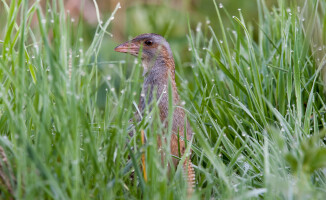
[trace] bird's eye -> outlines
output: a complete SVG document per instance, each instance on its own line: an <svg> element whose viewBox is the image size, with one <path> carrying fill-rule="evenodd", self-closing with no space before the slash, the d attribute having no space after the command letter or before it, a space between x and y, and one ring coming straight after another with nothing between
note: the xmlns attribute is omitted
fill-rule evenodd
<svg viewBox="0 0 326 200"><path fill-rule="evenodd" d="M146 40L144 43L146 44L144 45L150 46L154 43L150 40Z"/></svg>

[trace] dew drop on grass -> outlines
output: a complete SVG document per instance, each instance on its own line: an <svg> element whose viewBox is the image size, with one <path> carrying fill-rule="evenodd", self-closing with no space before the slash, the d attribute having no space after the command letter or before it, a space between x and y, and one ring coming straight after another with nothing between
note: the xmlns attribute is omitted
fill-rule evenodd
<svg viewBox="0 0 326 200"><path fill-rule="evenodd" d="M297 12L300 12L301 11L301 7L299 5L297 8Z"/></svg>
<svg viewBox="0 0 326 200"><path fill-rule="evenodd" d="M107 76L107 80L110 81L111 80L111 76Z"/></svg>
<svg viewBox="0 0 326 200"><path fill-rule="evenodd" d="M53 25L54 21L52 18L50 21Z"/></svg>
<svg viewBox="0 0 326 200"><path fill-rule="evenodd" d="M41 22L41 23L45 24L46 23L46 19L42 19Z"/></svg>
<svg viewBox="0 0 326 200"><path fill-rule="evenodd" d="M223 4L221 2L219 5L219 8L223 8Z"/></svg>
<svg viewBox="0 0 326 200"><path fill-rule="evenodd" d="M110 89L112 93L113 92L115 91L115 88L112 88Z"/></svg>
<svg viewBox="0 0 326 200"><path fill-rule="evenodd" d="M209 25L211 23L210 20L206 20L206 24Z"/></svg>
<svg viewBox="0 0 326 200"><path fill-rule="evenodd" d="M115 162L117 155L117 149L116 147L113 155L113 162Z"/></svg>
<svg viewBox="0 0 326 200"><path fill-rule="evenodd" d="M203 24L199 23L198 24L196 28L196 31L199 32L201 31L201 25Z"/></svg>
<svg viewBox="0 0 326 200"><path fill-rule="evenodd" d="M223 41L222 40L218 41L222 44L223 44Z"/></svg>
<svg viewBox="0 0 326 200"><path fill-rule="evenodd" d="M71 18L71 22L74 23L75 21L75 19L73 18Z"/></svg>
<svg viewBox="0 0 326 200"><path fill-rule="evenodd" d="M222 155L223 154L219 153L219 157L222 157Z"/></svg>
<svg viewBox="0 0 326 200"><path fill-rule="evenodd" d="M238 8L238 11L241 11L241 8Z"/></svg>

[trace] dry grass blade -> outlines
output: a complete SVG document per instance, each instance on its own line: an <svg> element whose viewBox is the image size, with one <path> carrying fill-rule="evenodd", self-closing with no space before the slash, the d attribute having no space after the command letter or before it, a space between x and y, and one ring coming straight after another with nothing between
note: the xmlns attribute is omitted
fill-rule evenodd
<svg viewBox="0 0 326 200"><path fill-rule="evenodd" d="M8 159L4 150L0 145L0 184L3 184L4 186L7 190L11 196L14 196L14 188L12 184L12 182L15 182L15 178L10 167Z"/></svg>

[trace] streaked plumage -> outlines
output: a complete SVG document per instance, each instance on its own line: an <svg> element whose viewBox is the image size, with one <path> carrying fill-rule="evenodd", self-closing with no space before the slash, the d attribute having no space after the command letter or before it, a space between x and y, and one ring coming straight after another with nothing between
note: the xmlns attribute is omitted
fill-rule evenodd
<svg viewBox="0 0 326 200"><path fill-rule="evenodd" d="M144 70L143 74L144 78L142 93L139 105L139 109L142 113L146 105L146 99L148 99L148 103L152 101L155 87L156 91L156 99L160 99L159 103L160 115L161 120L167 128L168 106L169 105L168 98L168 85L169 77L171 78L173 97L173 104L175 107L173 117L172 131L170 149L172 154L179 157L178 144L178 132L181 139L179 139L181 157L185 151L185 143L183 137L190 141L193 135L192 130L188 122L186 122L186 137L184 136L185 118L185 113L181 105L175 81L175 65L172 52L168 43L163 37L157 34L142 34L129 41L122 44L116 47L115 51L124 53L128 53L135 56L138 56L139 52L142 52L141 57ZM184 172L187 174L188 188L188 192L191 193L195 184L195 174L189 155L183 165ZM174 166L177 166L179 160L174 158L173 159ZM159 138L158 143L161 147L161 141Z"/></svg>

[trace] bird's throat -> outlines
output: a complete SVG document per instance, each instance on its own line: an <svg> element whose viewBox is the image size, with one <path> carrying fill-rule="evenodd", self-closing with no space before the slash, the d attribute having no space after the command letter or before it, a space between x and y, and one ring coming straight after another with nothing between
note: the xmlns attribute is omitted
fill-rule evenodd
<svg viewBox="0 0 326 200"><path fill-rule="evenodd" d="M149 71L152 69L155 64L155 60L143 59L142 62L143 70L143 74L141 74L145 77L147 74L148 76Z"/></svg>
<svg viewBox="0 0 326 200"><path fill-rule="evenodd" d="M142 62L144 69L144 80L140 105L141 110L145 109L145 104L150 104L153 99L155 93L156 100L159 100L159 105L164 107L168 107L168 89L169 79L171 80L173 96L178 100L178 95L176 91L175 76L174 70L174 66L172 67L167 66L167 63L162 59L157 59L153 65L151 62ZM172 102L175 103L177 102Z"/></svg>

